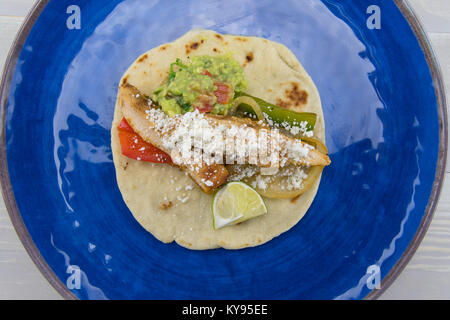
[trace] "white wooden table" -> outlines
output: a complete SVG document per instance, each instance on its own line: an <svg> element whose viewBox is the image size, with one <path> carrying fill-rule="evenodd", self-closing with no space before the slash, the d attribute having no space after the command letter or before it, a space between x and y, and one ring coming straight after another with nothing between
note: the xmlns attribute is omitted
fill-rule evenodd
<svg viewBox="0 0 450 320"><path fill-rule="evenodd" d="M413 258L402 273L380 298L383 299L450 299L450 165L448 165L445 182L434 218L424 239ZM60 295L50 286L28 256L17 236L8 216L2 199L0 199L0 299L61 299ZM410 0L411 4L422 21L437 54L443 72L448 100L450 100L450 0ZM10 46L26 14L33 4L35 0L0 0L0 70L2 69Z"/></svg>

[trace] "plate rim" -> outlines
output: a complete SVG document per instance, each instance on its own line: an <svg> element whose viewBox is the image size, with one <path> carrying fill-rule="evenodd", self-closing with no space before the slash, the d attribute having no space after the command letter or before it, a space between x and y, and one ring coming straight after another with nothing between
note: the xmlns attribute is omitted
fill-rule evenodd
<svg viewBox="0 0 450 320"><path fill-rule="evenodd" d="M417 39L421 48L424 53L432 78L436 96L438 112L439 126L439 146L438 157L435 176L432 189L424 215L418 228L414 236L401 256L381 282L380 289L373 290L363 299L372 300L379 298L395 280L404 269L414 255L423 239L430 225L436 209L445 177L448 147L448 131L446 97L441 68L433 48L423 26L414 10L407 0L393 0L409 24Z"/></svg>
<svg viewBox="0 0 450 320"><path fill-rule="evenodd" d="M0 87L0 114L1 118L0 123L0 182L4 203L11 221L18 236L28 254L41 273L57 292L66 300L76 300L78 299L63 283L41 255L39 250L30 235L25 225L17 205L12 188L7 164L6 141L6 108L7 106L11 80L16 68L17 62L30 32L38 18L50 0L37 0L25 18L16 36L10 49L3 69Z"/></svg>
<svg viewBox="0 0 450 320"><path fill-rule="evenodd" d="M409 3L405 0L394 0L394 2L404 16L414 33L425 56L433 81L437 102L439 125L439 150L435 177L432 189L425 212L417 231L405 250L388 273L383 279L380 285L380 289L375 289L368 293L363 299L371 300L379 298L394 281L407 265L418 248L426 233L433 218L445 177L448 142L448 131L446 97L442 74L440 66L430 42L420 21ZM69 300L78 300L79 298L66 287L42 256L36 245L28 232L16 203L9 175L6 154L6 110L12 77L15 71L18 59L30 32L38 18L50 0L38 0L31 8L20 28L10 49L3 69L0 88L0 183L6 209L16 232L19 238L35 265L46 279L63 298Z"/></svg>

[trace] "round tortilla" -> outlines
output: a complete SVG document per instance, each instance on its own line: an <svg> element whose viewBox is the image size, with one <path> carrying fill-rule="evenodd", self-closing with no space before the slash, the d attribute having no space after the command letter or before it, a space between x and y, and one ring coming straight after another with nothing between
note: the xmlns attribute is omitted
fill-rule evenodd
<svg viewBox="0 0 450 320"><path fill-rule="evenodd" d="M122 118L122 111L116 102L111 134L112 150L118 185L125 202L135 218L143 227L161 241L167 243L174 241L186 248L199 250L221 247L228 249L239 249L263 244L293 227L306 213L316 195L320 180L319 178L313 187L296 200L284 199L264 199L268 209L268 213L240 224L223 228L218 230L213 230L211 207L213 196L205 193L181 170L164 164L156 164L133 160L122 155L118 135L117 127ZM283 45L262 38L227 35L223 35L207 30L193 30L171 43L162 45L143 54L133 63L123 76L121 83L127 82L135 86L142 92L150 96L154 90L167 80L169 65L177 58L187 61L191 57L197 55L216 55L231 54L244 68L244 72L249 84L247 93L261 98L267 101L296 111L313 112L318 115L314 135L324 141L325 131L320 96L312 80L293 53Z"/></svg>

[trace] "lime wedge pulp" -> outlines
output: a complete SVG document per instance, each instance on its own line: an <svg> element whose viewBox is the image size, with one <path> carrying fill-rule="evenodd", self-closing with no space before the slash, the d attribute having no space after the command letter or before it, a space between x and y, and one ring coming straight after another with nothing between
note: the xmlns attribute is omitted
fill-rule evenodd
<svg viewBox="0 0 450 320"><path fill-rule="evenodd" d="M262 198L254 189L242 182L231 182L227 184L215 194L212 205L213 225L214 229L218 229L229 225L233 225L267 213L267 208Z"/></svg>

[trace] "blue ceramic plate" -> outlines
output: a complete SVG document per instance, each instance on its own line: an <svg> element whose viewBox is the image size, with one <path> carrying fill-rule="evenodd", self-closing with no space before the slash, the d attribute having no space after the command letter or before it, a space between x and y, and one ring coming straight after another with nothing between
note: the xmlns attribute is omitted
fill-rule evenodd
<svg viewBox="0 0 450 320"><path fill-rule="evenodd" d="M14 45L4 74L1 99L2 106L1 177L6 205L20 237L38 267L64 297L86 299L358 299L377 297L403 269L425 233L436 205L445 166L447 131L444 96L438 67L424 34L413 14L402 1L361 0L349 1L326 0L254 1L229 0L153 1L115 0L77 1L81 16L80 30L71 16L78 11L70 6L73 1L39 1L29 16ZM211 29L217 32L259 36L282 43L293 51L316 83L322 98L332 167L326 167L316 199L305 217L292 229L264 245L236 251L223 250L191 251L174 244L163 244L148 233L133 219L117 187L110 145L110 129L119 79L130 64L142 53L163 43L172 41L196 26ZM381 289L373 288L379 275ZM377 30L377 12L382 21ZM74 277L79 274L79 287Z"/></svg>

